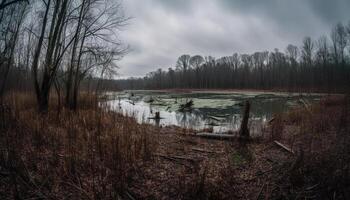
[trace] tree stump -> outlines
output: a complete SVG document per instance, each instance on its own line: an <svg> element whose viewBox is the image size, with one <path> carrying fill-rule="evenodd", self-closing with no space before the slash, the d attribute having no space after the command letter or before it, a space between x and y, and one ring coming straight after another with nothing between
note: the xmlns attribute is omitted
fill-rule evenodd
<svg viewBox="0 0 350 200"><path fill-rule="evenodd" d="M250 138L250 132L249 134L248 124L250 108L250 104L248 100L245 103L244 109L242 122L240 127L239 134L240 139L247 140Z"/></svg>
<svg viewBox="0 0 350 200"><path fill-rule="evenodd" d="M155 119L160 119L160 112L155 112Z"/></svg>

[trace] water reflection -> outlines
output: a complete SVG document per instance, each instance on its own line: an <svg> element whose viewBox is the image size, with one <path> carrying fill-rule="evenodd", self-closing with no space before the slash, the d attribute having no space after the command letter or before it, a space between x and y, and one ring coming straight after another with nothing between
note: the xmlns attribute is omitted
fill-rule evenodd
<svg viewBox="0 0 350 200"><path fill-rule="evenodd" d="M274 113L284 111L294 105L295 105L299 98L295 96L283 96L265 95L264 97L233 94L195 94L181 95L159 93L155 94L147 93L157 100L150 102L150 98L145 98L145 94L141 94L133 93L132 99L130 96L118 97L117 100L108 101L107 105L113 109L126 115L135 117L138 123L149 123L158 126L167 126L171 125L180 126L185 128L200 129L212 128L214 132L219 133L230 131L238 131L241 121L241 106L240 102L249 98L252 104L249 123L251 135L255 135L260 133L263 126L272 117ZM178 108L180 100L189 98L193 99L195 107L191 112L181 112L173 108ZM161 119L154 119L156 112L159 112Z"/></svg>
<svg viewBox="0 0 350 200"><path fill-rule="evenodd" d="M112 109L122 113L127 116L131 116L135 118L139 123L148 123L153 124L157 126L167 126L171 125L180 126L186 128L190 128L198 130L208 128L213 128L213 131L217 133L230 131L235 131L239 129L241 118L240 114L236 113L229 116L225 118L220 118L216 120L211 119L208 110L202 109L195 109L190 112L168 111L158 107L155 107L148 103L141 101L133 103L125 99L115 101L109 101L108 104ZM253 129L252 133L258 132L256 124L261 124L266 121L266 117L258 117L256 118L252 118L251 123ZM160 112L161 119L154 119L155 112Z"/></svg>

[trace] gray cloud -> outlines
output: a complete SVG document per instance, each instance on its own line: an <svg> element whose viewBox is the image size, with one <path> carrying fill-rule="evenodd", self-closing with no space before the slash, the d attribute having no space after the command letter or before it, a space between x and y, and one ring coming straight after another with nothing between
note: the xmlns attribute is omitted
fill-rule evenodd
<svg viewBox="0 0 350 200"><path fill-rule="evenodd" d="M123 4L127 14L133 17L129 25L121 34L121 40L130 45L132 51L119 63L121 77L134 76L143 76L148 72L160 68L166 69L175 65L177 57L184 53L193 55L197 54L206 55L212 55L216 57L230 55L235 52L244 53L251 53L255 51L270 50L276 47L282 50L290 43L299 45L304 36L318 37L323 34L328 34L332 26L339 21L346 22L350 19L350 14L346 11L350 6L349 0L269 0L178 0L124 0Z"/></svg>

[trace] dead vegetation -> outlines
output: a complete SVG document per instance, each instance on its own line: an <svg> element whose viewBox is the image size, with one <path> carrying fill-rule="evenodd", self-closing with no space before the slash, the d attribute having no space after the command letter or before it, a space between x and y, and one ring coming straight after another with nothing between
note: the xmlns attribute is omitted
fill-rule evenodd
<svg viewBox="0 0 350 200"><path fill-rule="evenodd" d="M264 138L256 138L243 145L237 140L214 140L192 136L189 130L173 127L162 128L137 124L135 120L98 107L94 97L85 96L79 104L80 108L75 112L66 110L53 103L47 115L37 114L32 96L15 94L7 97L5 105L1 106L0 169L0 195L2 199L26 198L43 199L181 199L349 199L349 136L348 131L349 119L349 100L342 98L328 98L310 107L311 112L301 108L277 116L271 121ZM53 95L51 102L59 102Z"/></svg>
<svg viewBox="0 0 350 200"><path fill-rule="evenodd" d="M279 116L272 122L271 131L272 132L271 139L276 140L288 147L292 152L296 152L288 175L289 183L285 184L294 198L300 198L305 197L313 199L346 199L350 198L350 146L350 134L349 130L350 120L350 104L349 97L340 96L336 97L335 96L322 99L319 103L308 107L308 109L304 108L297 108Z"/></svg>
<svg viewBox="0 0 350 200"><path fill-rule="evenodd" d="M1 107L0 168L0 196L4 199L24 198L55 199L65 198L76 199L113 199L125 196L130 178L137 170L138 163L150 157L150 153L154 151L156 147L152 138L148 136L149 132L143 131L144 126L136 123L133 119L120 116L119 114L96 109L94 104L88 105L88 99L85 103L81 102L82 108L76 112L69 111L64 109L60 110L53 109L46 115L37 114L32 97L24 95L16 95L9 97L7 103Z"/></svg>

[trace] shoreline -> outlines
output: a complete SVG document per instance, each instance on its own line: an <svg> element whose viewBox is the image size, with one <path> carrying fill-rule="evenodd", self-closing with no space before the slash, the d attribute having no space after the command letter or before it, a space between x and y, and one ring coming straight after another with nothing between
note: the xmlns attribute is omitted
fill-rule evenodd
<svg viewBox="0 0 350 200"><path fill-rule="evenodd" d="M345 94L346 93L335 93L315 92L304 92L306 91L298 92L293 91L277 90L269 90L249 89L124 89L126 90L121 90L117 92L130 91L146 91L150 92L169 93L211 93L216 94L225 93L230 94L241 93L245 93L266 94L288 94L299 95L303 95L308 96L306 95L311 95L328 96L326 95L333 96L341 96Z"/></svg>

